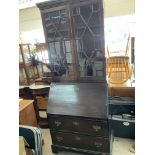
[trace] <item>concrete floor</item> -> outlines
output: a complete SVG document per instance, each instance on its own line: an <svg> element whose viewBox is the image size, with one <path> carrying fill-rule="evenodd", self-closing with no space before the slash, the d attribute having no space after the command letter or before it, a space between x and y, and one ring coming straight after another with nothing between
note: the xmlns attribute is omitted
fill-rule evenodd
<svg viewBox="0 0 155 155"><path fill-rule="evenodd" d="M114 140L113 146L112 155L134 155L136 154L129 151L132 149L132 145L134 144L134 140L130 139L121 138L115 137ZM56 154L52 153L51 148L52 141L51 140L49 129L41 129L43 136L44 142L43 151L43 155L54 155ZM59 152L59 154L57 155L82 155L84 154L80 154L69 152Z"/></svg>

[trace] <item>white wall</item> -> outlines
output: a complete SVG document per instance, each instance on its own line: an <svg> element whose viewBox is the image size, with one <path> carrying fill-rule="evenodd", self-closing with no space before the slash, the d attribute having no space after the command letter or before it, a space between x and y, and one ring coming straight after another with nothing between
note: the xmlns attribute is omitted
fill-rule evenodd
<svg viewBox="0 0 155 155"><path fill-rule="evenodd" d="M135 12L135 0L104 0L104 14L105 18L110 17L118 16L122 16L132 14L136 13Z"/></svg>
<svg viewBox="0 0 155 155"><path fill-rule="evenodd" d="M32 7L30 8L19 10L19 33L20 43L30 43L28 42L32 43L35 41L33 40L38 40L39 42L43 42L45 41L44 36L42 23L41 18L40 12L38 8L36 7Z"/></svg>

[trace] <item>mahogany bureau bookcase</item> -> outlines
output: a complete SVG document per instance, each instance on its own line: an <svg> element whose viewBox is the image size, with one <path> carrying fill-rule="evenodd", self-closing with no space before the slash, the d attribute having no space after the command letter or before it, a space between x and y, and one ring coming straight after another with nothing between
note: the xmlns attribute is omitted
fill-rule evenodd
<svg viewBox="0 0 155 155"><path fill-rule="evenodd" d="M69 151L74 151L82 153L86 153L96 155L111 155L112 142L113 138L112 133L109 128L108 115L107 116L108 91L106 77L106 65L104 41L103 0L52 0L36 4L40 10L41 14L45 37L48 48L49 63L48 66L50 68L53 81L50 88L47 110L47 115L52 141L52 152L57 153L62 150Z"/></svg>

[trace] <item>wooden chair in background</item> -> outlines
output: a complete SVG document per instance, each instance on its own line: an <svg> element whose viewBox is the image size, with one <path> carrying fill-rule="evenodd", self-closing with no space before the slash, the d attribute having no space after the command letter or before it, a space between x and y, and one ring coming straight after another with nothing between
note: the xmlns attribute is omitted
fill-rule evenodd
<svg viewBox="0 0 155 155"><path fill-rule="evenodd" d="M127 41L127 43L125 53L124 55L112 56L111 56L107 45L107 49L108 56L107 61L107 70L108 80L110 84L123 84L128 81L131 77L132 71L130 61L130 57L127 55L129 55L128 53L129 49L130 33Z"/></svg>
<svg viewBox="0 0 155 155"><path fill-rule="evenodd" d="M115 57L110 57L107 59L108 73L108 78L110 83L115 84L122 84L126 82L130 79L131 75L131 70L129 58L128 56L113 56Z"/></svg>

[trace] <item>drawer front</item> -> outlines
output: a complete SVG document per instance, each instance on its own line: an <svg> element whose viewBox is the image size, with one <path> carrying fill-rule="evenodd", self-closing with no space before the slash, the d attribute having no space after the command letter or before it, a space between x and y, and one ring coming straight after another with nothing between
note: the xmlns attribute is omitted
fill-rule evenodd
<svg viewBox="0 0 155 155"><path fill-rule="evenodd" d="M81 119L73 118L51 117L48 114L49 125L51 130L64 131L75 132L87 134L96 135L108 136L108 125L106 121L99 121L95 120Z"/></svg>
<svg viewBox="0 0 155 155"><path fill-rule="evenodd" d="M47 109L48 99L48 97L42 97L36 96L37 104L40 110L41 109Z"/></svg>
<svg viewBox="0 0 155 155"><path fill-rule="evenodd" d="M97 137L84 135L74 134L68 133L56 132L51 131L52 141L53 144L56 145L68 147L83 149L93 151L101 152L105 152L109 153L110 152L110 148L109 139L107 138L101 137Z"/></svg>

